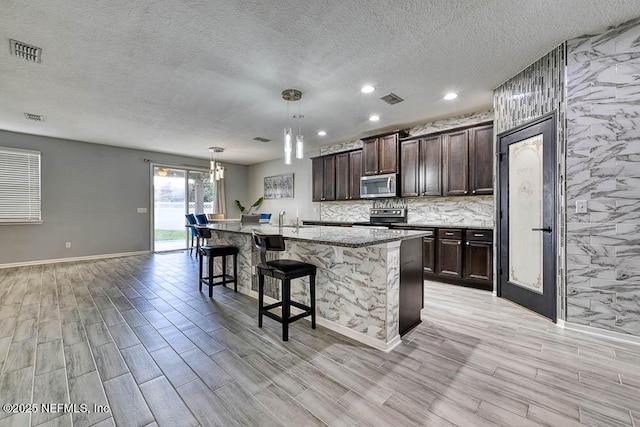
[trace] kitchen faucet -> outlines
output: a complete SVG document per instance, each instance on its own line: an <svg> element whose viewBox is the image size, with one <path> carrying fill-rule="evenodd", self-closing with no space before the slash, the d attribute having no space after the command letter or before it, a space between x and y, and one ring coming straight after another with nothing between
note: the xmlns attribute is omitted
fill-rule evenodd
<svg viewBox="0 0 640 427"><path fill-rule="evenodd" d="M286 213L284 209L282 209L279 214L278 224L279 228L282 228L283 226L283 218L285 214Z"/></svg>

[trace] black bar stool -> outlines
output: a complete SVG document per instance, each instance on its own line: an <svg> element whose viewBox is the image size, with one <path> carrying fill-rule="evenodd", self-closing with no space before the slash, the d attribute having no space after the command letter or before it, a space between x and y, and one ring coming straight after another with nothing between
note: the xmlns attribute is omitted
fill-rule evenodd
<svg viewBox="0 0 640 427"><path fill-rule="evenodd" d="M237 260L238 248L228 245L200 245L199 250L200 255L199 262L199 290L202 291L202 284L209 286L209 297L213 297L213 286L220 285L226 285L228 283L234 283L234 292L237 292ZM199 238L204 240L212 237L211 230L205 227L195 227ZM222 257L222 274L216 275L213 274L214 264L215 257ZM227 275L227 263L226 257L233 255L233 276ZM208 276L203 278L203 258L205 255L208 259ZM214 279L222 279L217 281Z"/></svg>
<svg viewBox="0 0 640 427"><path fill-rule="evenodd" d="M253 232L252 236L255 247L260 250L261 262L257 267L259 277L258 304L259 309L258 326L262 328L262 316L265 315L283 324L282 331L283 341L288 341L288 334L289 324L306 316L311 316L312 329L316 329L315 296L315 286L316 266L304 262L286 259L266 261L266 251L285 251L285 244L283 236L278 234L273 235L265 234L260 234ZM291 279L310 276L310 306L291 300ZM268 276L282 281L282 301L264 306L264 276ZM294 316L289 315L291 305L304 311ZM278 307L282 307L282 316L277 315L269 310Z"/></svg>

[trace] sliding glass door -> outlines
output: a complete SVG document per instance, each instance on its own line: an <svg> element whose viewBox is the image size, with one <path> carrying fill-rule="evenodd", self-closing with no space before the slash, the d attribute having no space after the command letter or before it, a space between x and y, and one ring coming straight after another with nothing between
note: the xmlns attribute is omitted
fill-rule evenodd
<svg viewBox="0 0 640 427"><path fill-rule="evenodd" d="M185 213L200 214L215 213L215 182L210 181L208 171L200 170L193 170L166 166L154 165L152 182L153 190L153 238L154 252L187 249L191 243L191 230L185 227Z"/></svg>

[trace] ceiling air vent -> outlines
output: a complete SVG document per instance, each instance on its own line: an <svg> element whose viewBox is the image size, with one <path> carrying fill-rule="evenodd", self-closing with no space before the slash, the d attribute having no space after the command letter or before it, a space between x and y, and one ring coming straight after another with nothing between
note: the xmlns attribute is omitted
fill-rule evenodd
<svg viewBox="0 0 640 427"><path fill-rule="evenodd" d="M266 138L260 137L257 137L253 138L253 140L265 143L270 142L271 140Z"/></svg>
<svg viewBox="0 0 640 427"><path fill-rule="evenodd" d="M382 100L386 102L391 105L393 105L405 101L394 93L390 93L380 98Z"/></svg>
<svg viewBox="0 0 640 427"><path fill-rule="evenodd" d="M39 122L44 121L44 116L30 113L24 113L25 117L29 120L37 121Z"/></svg>
<svg viewBox="0 0 640 427"><path fill-rule="evenodd" d="M16 56L30 62L34 62L41 63L42 50L39 48L16 40L10 39L11 53Z"/></svg>

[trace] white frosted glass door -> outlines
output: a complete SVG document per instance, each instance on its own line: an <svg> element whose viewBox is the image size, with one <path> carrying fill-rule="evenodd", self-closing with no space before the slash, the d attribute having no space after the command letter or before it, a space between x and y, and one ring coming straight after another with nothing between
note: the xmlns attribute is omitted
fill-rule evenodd
<svg viewBox="0 0 640 427"><path fill-rule="evenodd" d="M543 234L539 231L543 226L543 135L541 134L509 145L508 151L509 175L508 201L509 205L509 258L508 275L510 283L543 294Z"/></svg>

